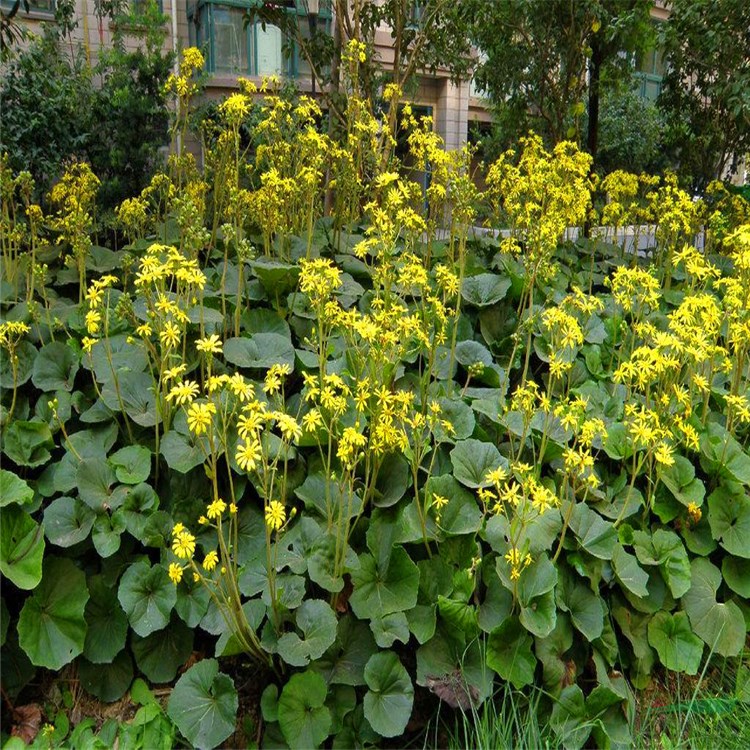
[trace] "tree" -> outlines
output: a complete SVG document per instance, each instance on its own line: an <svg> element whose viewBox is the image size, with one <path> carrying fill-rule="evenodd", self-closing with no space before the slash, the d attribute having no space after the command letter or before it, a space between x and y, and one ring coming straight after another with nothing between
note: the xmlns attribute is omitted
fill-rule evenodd
<svg viewBox="0 0 750 750"><path fill-rule="evenodd" d="M375 100L385 81L394 83L406 92L419 73L432 72L439 68L447 69L454 80L465 78L472 64L469 17L469 4L450 0L346 0L258 0L247 14L247 22L258 20L279 26L299 50L310 66L316 87L322 94L331 114L342 119L340 80L341 54L349 40L356 39L369 45L370 53L360 69L362 88ZM376 31L380 28L388 28L392 39L392 60L384 61L374 57ZM332 35L327 34L319 25L309 23L317 10L325 4L333 9L334 26ZM391 98L390 103L391 120L394 125L398 98ZM301 23L299 12L289 12L290 8L308 12L308 21Z"/></svg>
<svg viewBox="0 0 750 750"><path fill-rule="evenodd" d="M612 86L632 72L634 54L648 43L650 33L649 14L652 0L474 0L467 0L472 4L475 40L486 59L476 72L477 81L489 95L500 128L507 143L511 143L530 130L537 131L549 145L565 139L583 140L580 130L581 119L588 106L588 130L585 143L595 157L598 143L599 100L603 89Z"/></svg>
<svg viewBox="0 0 750 750"><path fill-rule="evenodd" d="M659 103L664 110L668 121L668 138L681 174L690 179L695 190L701 192L709 182L724 175L725 171L735 172L742 157L750 151L750 23L747 0L672 0L670 18L663 25L661 40L665 53L667 73Z"/></svg>

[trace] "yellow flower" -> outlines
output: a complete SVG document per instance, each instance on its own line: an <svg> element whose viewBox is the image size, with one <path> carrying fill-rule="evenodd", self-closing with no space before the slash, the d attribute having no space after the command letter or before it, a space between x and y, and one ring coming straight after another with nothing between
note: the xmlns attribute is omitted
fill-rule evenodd
<svg viewBox="0 0 750 750"><path fill-rule="evenodd" d="M205 353L216 354L222 352L222 343L218 335L212 334L211 336L199 339L196 342L196 347L198 351Z"/></svg>
<svg viewBox="0 0 750 750"><path fill-rule="evenodd" d="M283 505L279 501L273 500L265 507L265 522L267 527L271 530L279 530L283 525L286 519L286 513Z"/></svg>
<svg viewBox="0 0 750 750"><path fill-rule="evenodd" d="M210 551L205 557L203 561L202 566L206 571L212 571L216 566L218 562L218 555L216 551Z"/></svg>
<svg viewBox="0 0 750 750"><path fill-rule="evenodd" d="M195 551L195 537L186 530L181 530L175 534L172 543L172 550L177 557L183 559L191 559Z"/></svg>
<svg viewBox="0 0 750 750"><path fill-rule="evenodd" d="M256 440L252 441L246 439L244 443L237 446L235 457L236 462L241 469L248 472L255 470L257 463L261 457L261 447L260 442Z"/></svg>
<svg viewBox="0 0 750 750"><path fill-rule="evenodd" d="M152 332L153 332L152 327L148 322L139 326L134 330L137 335L145 338L151 336Z"/></svg>
<svg viewBox="0 0 750 750"><path fill-rule="evenodd" d="M164 329L160 332L159 337L161 344L167 349L175 347L179 344L181 335L179 327L174 322L168 321L165 326Z"/></svg>
<svg viewBox="0 0 750 750"><path fill-rule="evenodd" d="M229 504L229 513L233 515L237 513L238 509L237 505L233 502Z"/></svg>
<svg viewBox="0 0 750 750"><path fill-rule="evenodd" d="M96 310L90 310L86 313L85 322L87 332L92 335L98 334L102 317L100 312Z"/></svg>
<svg viewBox="0 0 750 750"><path fill-rule="evenodd" d="M82 339L82 348L84 352L89 353L91 352L93 346L98 340L87 336Z"/></svg>
<svg viewBox="0 0 750 750"><path fill-rule="evenodd" d="M216 499L211 503L207 506L207 510L206 514L209 519L216 520L220 518L222 514L226 509L226 503L221 499Z"/></svg>
<svg viewBox="0 0 750 750"><path fill-rule="evenodd" d="M175 401L176 404L181 405L192 402L199 392L199 387L197 383L193 381L187 380L173 387L166 396L168 402Z"/></svg>
<svg viewBox="0 0 750 750"><path fill-rule="evenodd" d="M292 416L282 413L276 415L278 427L282 434L283 438L291 442L297 442L302 435L302 429L295 419Z"/></svg>
<svg viewBox="0 0 750 750"><path fill-rule="evenodd" d="M323 421L320 413L318 409L313 409L302 417L302 423L305 431L310 433L315 431L319 427L323 426Z"/></svg>
<svg viewBox="0 0 750 750"><path fill-rule="evenodd" d="M174 380L180 376L185 372L187 368L185 364L181 364L171 368L164 371L163 376L164 381Z"/></svg>
<svg viewBox="0 0 750 750"><path fill-rule="evenodd" d="M168 570L168 574L171 581L176 585L181 581L183 574L183 567L176 563L170 563Z"/></svg>
<svg viewBox="0 0 750 750"><path fill-rule="evenodd" d="M654 453L654 456L657 462L665 466L672 466L675 462L671 446L664 442L661 442L657 447Z"/></svg>
<svg viewBox="0 0 750 750"><path fill-rule="evenodd" d="M498 485L503 482L508 478L508 472L501 466L493 470L487 472L484 479L487 483Z"/></svg>
<svg viewBox="0 0 750 750"><path fill-rule="evenodd" d="M191 404L187 413L187 422L189 430L197 436L205 434L212 423L212 415L216 413L216 407L212 402L197 404Z"/></svg>
<svg viewBox="0 0 750 750"><path fill-rule="evenodd" d="M241 402L245 402L254 396L254 388L252 384L247 382L241 374L236 373L228 380L229 387L233 394L238 397Z"/></svg>
<svg viewBox="0 0 750 750"><path fill-rule="evenodd" d="M433 493L432 499L432 503L437 509L439 512L448 503L448 499L443 496L438 495Z"/></svg>
<svg viewBox="0 0 750 750"><path fill-rule="evenodd" d="M697 524L701 520L702 516L702 512L700 508L696 504L691 502L687 508L688 515L690 520L693 524Z"/></svg>

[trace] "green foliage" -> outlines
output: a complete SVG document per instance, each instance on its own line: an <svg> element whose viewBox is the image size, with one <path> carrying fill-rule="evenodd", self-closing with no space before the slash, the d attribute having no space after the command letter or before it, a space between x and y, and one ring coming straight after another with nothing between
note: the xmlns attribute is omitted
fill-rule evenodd
<svg viewBox="0 0 750 750"><path fill-rule="evenodd" d="M745 62L750 54L750 41L747 36L746 5L742 0L698 1L678 0L671 4L669 18L662 26L661 41L665 50L666 75L660 105L666 110L669 126L668 141L682 174L691 181L694 190L703 191L711 180L722 178L726 169L735 174L739 166L739 161L750 146L750 127L748 123L750 104L747 94L750 82Z"/></svg>
<svg viewBox="0 0 750 750"><path fill-rule="evenodd" d="M688 242L710 211L674 186L635 181L631 210L656 218L654 266L601 239L560 243L569 220L584 221L590 206L589 160L568 143L548 154L538 139L526 140L524 154L493 164L486 199L494 221L507 220L509 236L469 238L477 190L468 180L468 154L445 156L430 131L411 125L411 149L438 167L427 195L393 170L363 182L343 151L309 127L292 134L276 125L288 103L271 99L260 118L266 151L239 158L239 121L251 100L239 93L217 109L227 133L214 147L238 146L220 169L213 155L206 173L163 174L119 211L133 236L125 255L90 245L92 228L75 201L57 217L67 226L76 220L77 253L67 263L46 227L18 193L27 182L3 173L3 267L9 280L0 287L2 369L2 688L15 697L39 666L58 670L74 661L83 687L104 702L140 693L143 712L129 725L59 731L69 746L153 741L159 731L199 747L217 747L234 732L240 696L216 659L237 656L263 677L266 740L301 747L400 743L426 691L455 709L478 715L499 684L534 697L533 711L548 720L551 744L625 746L631 739L634 700L628 684L644 686L667 671L696 676L715 659L738 660L747 639L750 405L747 399L749 234L738 223L723 234L724 256L700 252ZM358 184L368 208L344 230L320 215L324 169ZM133 680L140 675L156 683L175 681L166 718ZM282 192L310 198L310 214L292 227ZM92 177L76 166L61 183L61 193L92 188ZM441 186L455 203L450 236L442 240L443 197ZM622 218L628 191L613 185L609 211ZM27 251L40 252L48 270L32 274ZM186 668L195 647L215 656ZM302 99L294 116L304 123L312 105Z"/></svg>

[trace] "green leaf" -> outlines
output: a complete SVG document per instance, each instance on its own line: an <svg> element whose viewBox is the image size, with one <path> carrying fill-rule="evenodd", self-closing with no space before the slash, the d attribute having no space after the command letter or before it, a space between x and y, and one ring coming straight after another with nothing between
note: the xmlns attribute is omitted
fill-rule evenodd
<svg viewBox="0 0 750 750"><path fill-rule="evenodd" d="M617 539L617 532L612 523L604 520L601 516L584 503L578 503L574 506L570 519L570 527L585 550L595 557L606 560L611 560L614 552Z"/></svg>
<svg viewBox="0 0 750 750"><path fill-rule="evenodd" d="M153 683L167 683L172 681L176 675L179 668L187 662L193 650L194 631L180 620L173 617L168 627L152 633L144 638L134 635L131 646L139 670Z"/></svg>
<svg viewBox="0 0 750 750"><path fill-rule="evenodd" d="M494 444L474 439L468 439L457 443L450 453L454 477L462 484L473 489L489 485L485 478L487 473L500 467L508 469L508 460L500 454Z"/></svg>
<svg viewBox="0 0 750 750"><path fill-rule="evenodd" d="M127 492L126 488L111 489L116 480L115 473L108 463L97 458L86 458L80 462L76 475L77 485L80 499L97 512L107 509L113 509L122 504Z"/></svg>
<svg viewBox="0 0 750 750"><path fill-rule="evenodd" d="M373 499L373 504L377 507L390 507L399 501L404 495L411 481L409 465L404 457L398 454L387 454L384 459L378 472ZM356 504L359 505L359 497Z"/></svg>
<svg viewBox="0 0 750 750"><path fill-rule="evenodd" d="M210 598L210 593L207 587L201 583L193 581L190 577L186 577L177 590L177 599L175 605L175 610L181 619L191 628L197 627L208 610Z"/></svg>
<svg viewBox="0 0 750 750"><path fill-rule="evenodd" d="M125 484L136 485L147 480L151 473L151 452L148 448L138 445L131 445L120 449L109 457L109 463L115 470L117 481Z"/></svg>
<svg viewBox="0 0 750 750"><path fill-rule="evenodd" d="M573 643L573 634L569 617L561 613L557 618L554 630L547 637L535 639L535 653L543 667L543 673L544 687L554 696L559 695L567 680L568 666L565 654L571 647Z"/></svg>
<svg viewBox="0 0 750 750"><path fill-rule="evenodd" d="M379 617L373 618L370 622L370 628L375 638L377 645L383 648L390 648L396 640L404 643L408 643L410 632L407 617L403 612L398 612Z"/></svg>
<svg viewBox="0 0 750 750"><path fill-rule="evenodd" d="M0 388L7 389L20 386L27 382L31 376L33 369L33 364L37 354L37 348L32 342L24 340L15 348L15 352L17 359L16 363L15 384L14 377L13 368L9 357L4 354L0 359Z"/></svg>
<svg viewBox="0 0 750 750"><path fill-rule="evenodd" d="M531 648L533 642L531 636L516 617L510 617L490 633L487 644L487 665L499 674L501 678L510 682L518 689L533 683L536 660Z"/></svg>
<svg viewBox="0 0 750 750"><path fill-rule="evenodd" d="M363 702L365 716L372 728L384 737L395 737L403 733L410 717L413 703L414 691L412 683L407 672L394 652L388 651L375 654L369 660L365 668L364 676L368 689Z"/></svg>
<svg viewBox="0 0 750 750"><path fill-rule="evenodd" d="M483 515L473 494L460 485L452 476L446 474L441 476L431 477L426 481L425 492L427 497L438 495L447 499L449 503L441 509L439 527L446 535L451 536L475 533L481 527Z"/></svg>
<svg viewBox="0 0 750 750"><path fill-rule="evenodd" d="M290 665L300 667L305 666L312 660L318 659L332 644L336 637L336 616L329 604L321 600L306 600L295 610L296 624L305 636L302 640L296 632L286 633L279 638L278 645L279 656Z"/></svg>
<svg viewBox="0 0 750 750"><path fill-rule="evenodd" d="M658 529L651 535L645 531L636 531L633 536L634 547L638 560L645 565L657 565L675 598L681 597L690 586L691 579L689 562L686 550L676 533L666 529Z"/></svg>
<svg viewBox="0 0 750 750"><path fill-rule="evenodd" d="M176 602L176 590L164 567L158 564L151 567L147 561L143 560L129 566L121 578L118 593L118 598L134 631L139 635L144 637L155 631L163 628L168 624L170 613Z"/></svg>
<svg viewBox="0 0 750 750"><path fill-rule="evenodd" d="M750 485L750 457L744 451L742 447L722 425L716 422L710 422L701 436L701 450L708 470L722 476L728 476L745 485Z"/></svg>
<svg viewBox="0 0 750 750"><path fill-rule="evenodd" d="M497 303L505 297L511 286L511 279L491 273L483 273L464 278L462 283L461 294L464 300L469 304L481 308Z"/></svg>
<svg viewBox="0 0 750 750"><path fill-rule="evenodd" d="M612 559L612 565L615 575L622 585L637 596L644 597L648 596L647 584L649 579L648 575L638 564L636 557L626 552L619 542L615 547Z"/></svg>
<svg viewBox="0 0 750 750"><path fill-rule="evenodd" d="M348 519L360 514L362 507L361 499L355 494L351 499L348 493L342 493L339 484L331 479L327 479L324 474L315 472L307 475L304 482L295 490L296 496L305 503L306 507L317 512L324 519L331 519L335 525L338 518Z"/></svg>
<svg viewBox="0 0 750 750"><path fill-rule="evenodd" d="M750 599L750 560L731 557L726 556L722 562L722 572L724 580L731 589L745 599Z"/></svg>
<svg viewBox="0 0 750 750"><path fill-rule="evenodd" d="M659 468L659 478L677 500L685 506L693 503L700 506L705 495L705 486L701 480L695 478L695 467L692 461L678 454L674 456L674 465Z"/></svg>
<svg viewBox="0 0 750 750"><path fill-rule="evenodd" d="M578 750L583 747L591 731L591 725L588 721L585 702L582 690L578 685L569 685L563 689L553 707L550 719L550 725L555 733L559 738L566 750Z"/></svg>
<svg viewBox="0 0 750 750"><path fill-rule="evenodd" d="M92 532L92 540L98 555L102 558L107 558L114 554L119 549L121 542L121 534L125 530L126 526L122 513L118 510L112 515L105 511L97 515Z"/></svg>
<svg viewBox="0 0 750 750"><path fill-rule="evenodd" d="M438 423L433 431L437 441L451 443L469 438L473 433L476 422L473 409L462 400L457 398L441 398L438 402L441 408L440 420L447 420L454 428L450 431L446 431L442 424Z"/></svg>
<svg viewBox="0 0 750 750"><path fill-rule="evenodd" d="M71 547L87 538L93 527L97 515L79 499L64 496L56 499L45 508L44 515L44 528L45 534L51 543L61 547Z"/></svg>
<svg viewBox="0 0 750 750"><path fill-rule="evenodd" d="M365 623L357 620L352 615L347 615L338 622L336 641L325 656L313 663L313 668L322 673L328 683L355 686L364 685L364 669L368 660L377 649L371 630Z"/></svg>
<svg viewBox="0 0 750 750"><path fill-rule="evenodd" d="M170 429L163 437L160 446L160 452L166 461L169 468L181 473L186 474L205 461L207 453L207 445L204 446L204 438L183 434L175 429Z"/></svg>
<svg viewBox="0 0 750 750"><path fill-rule="evenodd" d="M3 452L16 464L20 466L36 467L46 463L51 456L49 449L55 446L49 426L45 423L33 421L13 420L12 424L6 429L2 442Z"/></svg>
<svg viewBox="0 0 750 750"><path fill-rule="evenodd" d="M153 488L144 482L129 489L127 496L117 514L123 519L128 532L142 543L146 544L146 530L153 513L158 507L159 499Z"/></svg>
<svg viewBox="0 0 750 750"><path fill-rule="evenodd" d="M399 611L409 610L416 604L419 581L419 570L406 551L400 547L393 548L388 564L380 564L369 554L363 554L359 556L360 567L350 573L354 589L349 601L353 611L361 619L369 619Z"/></svg>
<svg viewBox="0 0 750 750"><path fill-rule="evenodd" d="M35 386L45 392L61 390L68 392L72 391L76 374L79 368L79 360L72 348L60 342L52 342L42 347L36 357L33 368L32 381Z"/></svg>
<svg viewBox="0 0 750 750"><path fill-rule="evenodd" d="M328 736L330 730L332 719L329 709L324 705L328 687L319 673L308 671L292 675L284 687L278 701L278 721L283 735L291 750L300 750L319 747Z"/></svg>
<svg viewBox="0 0 750 750"><path fill-rule="evenodd" d="M687 616L683 611L672 614L662 611L655 614L648 624L648 639L651 646L656 650L663 665L668 669L693 675L697 674L703 650L703 641L692 632Z"/></svg>
<svg viewBox="0 0 750 750"><path fill-rule="evenodd" d="M45 546L43 528L32 519L30 515L16 505L11 505L2 510L2 524L0 524L0 572L21 589L35 589L42 576L42 563Z"/></svg>
<svg viewBox="0 0 750 750"><path fill-rule="evenodd" d="M85 607L89 597L85 574L69 560L49 556L44 562L42 580L24 604L18 622L19 643L33 664L54 670L58 670L70 662L83 651L87 625L84 616Z"/></svg>
<svg viewBox="0 0 750 750"><path fill-rule="evenodd" d="M713 538L720 541L721 546L731 554L740 557L750 559L750 545L748 541L750 537L750 499L744 491L732 492L725 486L720 486L708 497L708 519Z"/></svg>
<svg viewBox="0 0 750 750"><path fill-rule="evenodd" d="M199 750L215 748L234 732L238 701L237 692L230 677L218 671L218 662L214 659L204 659L193 666L179 678L171 694L167 710L168 716L173 720L184 737Z"/></svg>
<svg viewBox="0 0 750 750"><path fill-rule="evenodd" d="M745 640L745 623L740 609L734 602L720 603L716 601L716 594L721 583L721 572L708 559L698 558L691 561L691 586L681 599L695 634L699 636L713 651L720 655L729 657L738 655L742 650Z"/></svg>
<svg viewBox="0 0 750 750"><path fill-rule="evenodd" d="M126 650L122 650L110 664L94 664L82 657L78 662L78 676L83 687L90 693L104 702L113 702L122 698L132 683L134 675L131 656Z"/></svg>
<svg viewBox="0 0 750 750"><path fill-rule="evenodd" d="M479 631L476 608L472 605L443 596L439 596L437 602L442 621L454 630L466 635L466 637L471 638L475 637Z"/></svg>
<svg viewBox="0 0 750 750"><path fill-rule="evenodd" d="M295 352L294 347L289 337L275 333L257 333L247 338L229 338L224 342L223 351L224 357L227 362L242 368L267 369L275 364L286 365L293 369L295 362Z"/></svg>
<svg viewBox="0 0 750 750"><path fill-rule="evenodd" d="M4 507L11 504L24 505L31 502L34 496L34 491L30 488L26 482L11 472L0 468L0 507Z"/></svg>
<svg viewBox="0 0 750 750"><path fill-rule="evenodd" d="M84 645L84 657L91 663L110 663L125 646L128 629L128 620L118 601L115 590L109 586L102 576L94 576L89 579L88 586L90 597L85 610L87 629Z"/></svg>
<svg viewBox="0 0 750 750"><path fill-rule="evenodd" d="M557 603L561 610L569 613L572 624L591 643L602 635L604 624L604 605L601 597L596 594L579 578L571 571L563 569L556 592Z"/></svg>
<svg viewBox="0 0 750 750"><path fill-rule="evenodd" d="M107 382L102 389L101 398L105 405L114 412L124 411L135 423L143 427L153 427L161 421L154 391L154 385L151 375L143 372L121 371L118 375L115 388L115 382Z"/></svg>

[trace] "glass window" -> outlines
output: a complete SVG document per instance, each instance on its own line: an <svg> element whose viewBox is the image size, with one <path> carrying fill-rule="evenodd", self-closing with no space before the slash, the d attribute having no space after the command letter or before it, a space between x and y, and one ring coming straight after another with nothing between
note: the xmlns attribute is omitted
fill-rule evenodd
<svg viewBox="0 0 750 750"><path fill-rule="evenodd" d="M249 72L249 40L247 32L243 25L243 9L229 6L212 5L212 22L211 55L214 72L221 73L239 74Z"/></svg>
<svg viewBox="0 0 750 750"><path fill-rule="evenodd" d="M254 0L200 0L187 12L191 22L190 38L192 43L204 49L207 56L209 72L228 74L247 74L261 76L284 75L309 77L310 72L309 66L294 43L285 43L284 31L278 26L266 22L265 27L258 21L245 26L245 14L253 5ZM294 4L287 5L284 10L290 20L298 24L304 38L310 37L310 17L306 0L297 0ZM318 12L315 17L318 29L330 34L331 14L331 0L320 0Z"/></svg>

